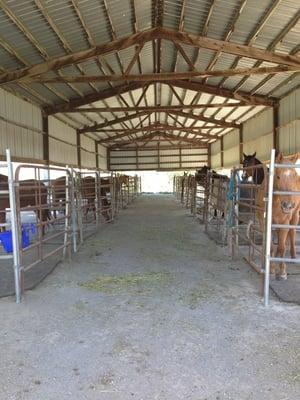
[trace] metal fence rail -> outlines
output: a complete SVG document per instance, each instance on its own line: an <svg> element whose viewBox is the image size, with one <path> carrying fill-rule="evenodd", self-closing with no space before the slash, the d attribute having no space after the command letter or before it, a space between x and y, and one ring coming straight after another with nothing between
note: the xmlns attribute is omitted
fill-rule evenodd
<svg viewBox="0 0 300 400"><path fill-rule="evenodd" d="M300 264L300 258L291 253L291 258L285 257L285 247L287 243L287 236L289 235L290 246L295 245L297 233L300 231L299 221L300 203L300 176L292 173L300 169L300 165L286 162L283 158L282 162L278 162L275 158L275 150L273 149L271 153L270 168L268 184L267 209L266 211L265 246L264 291L264 305L269 306L270 278L271 267L275 269L274 273L278 274L275 268L279 263L279 277L287 279L286 268L286 263ZM282 208L291 203L290 214L286 219L286 223L275 223L278 218L275 214L278 210L278 201ZM280 187L281 182L278 178L281 169L287 170L289 177L282 190ZM276 251L272 238L274 233L277 233L277 247Z"/></svg>
<svg viewBox="0 0 300 400"><path fill-rule="evenodd" d="M230 212L231 217L229 222L231 235L230 236L231 254L233 258L237 255L242 255L247 262L259 273L263 273L264 267L264 228L261 222L265 212L265 204L262 206L258 201L260 194L266 192L266 183L268 180L268 170L264 164L259 164L255 166L244 168L233 168L231 178L234 183L232 195L231 209ZM242 180L242 174L245 170L250 169L256 172L263 169L265 178L262 184L258 184ZM263 216L259 219L259 215Z"/></svg>
<svg viewBox="0 0 300 400"><path fill-rule="evenodd" d="M205 231L212 239L218 243L223 245L227 244L227 196L228 186L229 180L227 176L223 175L216 174L213 172L208 172L207 181L207 185L206 200L204 203L206 208L205 211Z"/></svg>
<svg viewBox="0 0 300 400"><path fill-rule="evenodd" d="M24 164L17 167L14 173L9 150L7 150L7 163L0 166L5 174L0 174L0 230L11 229L13 248L12 254L0 254L0 260L13 260L16 301L20 302L25 289L24 278L27 272L31 270L42 262L55 256L59 260L67 256L71 257L72 250L76 252L79 244L83 243L87 233L95 231L101 224L113 221L121 205L126 201L126 206L136 199L141 191L141 180L139 176L128 177L126 187L121 188L118 182L118 177L114 174L96 171L76 172L68 168L63 168ZM30 225L30 231L28 231L28 243L23 244L24 225ZM31 179L21 180L23 174L30 175ZM24 218L30 219L30 223L24 222ZM126 193L122 200L122 189Z"/></svg>

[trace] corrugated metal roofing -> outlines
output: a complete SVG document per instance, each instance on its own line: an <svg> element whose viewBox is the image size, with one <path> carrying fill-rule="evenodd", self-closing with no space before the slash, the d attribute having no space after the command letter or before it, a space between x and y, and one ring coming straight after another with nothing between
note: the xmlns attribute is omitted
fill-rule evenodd
<svg viewBox="0 0 300 400"><path fill-rule="evenodd" d="M158 6L163 4L161 22L163 27L221 40L226 40L286 54L298 54L300 29L300 0L159 0L2 0L0 7L0 71L11 71L44 62L52 58L88 49L94 45L129 36L138 31L144 31L154 26L158 13ZM3 88L18 94L41 106L61 104L122 84L117 82L76 83L72 84L58 83L45 84L34 82L12 83L3 84ZM300 76L296 73L283 73L272 76L253 75L246 78L235 76L227 78L218 77L192 80L235 91L240 90L252 94L281 97L300 84ZM123 74L135 53L135 46L114 53L61 68L59 72L60 76ZM229 101L223 97L177 88L171 89L167 84L157 83L148 87L146 97L140 101L140 106L163 105L186 103L216 103ZM272 66L273 64L205 49L198 49L182 44L183 50L198 70L214 69L247 68L258 66ZM245 120L261 110L261 106L239 108L206 108L195 110L194 114L240 122ZM161 72L188 71L190 67L171 40L161 42ZM145 44L131 70L132 74L148 74L154 72L158 57L158 40L154 44L149 41ZM62 119L77 128L125 116L124 112L107 112L100 113L57 115ZM89 104L98 107L135 106L142 93L142 88L127 93ZM163 112L155 112L141 126L158 121L171 125L211 127L208 122L196 122L191 118L170 116ZM126 122L128 127L134 127L141 121L141 117ZM229 128L221 130L213 128L211 134L224 134ZM58 71L47 73L48 78L57 76ZM123 123L116 126L125 128Z"/></svg>

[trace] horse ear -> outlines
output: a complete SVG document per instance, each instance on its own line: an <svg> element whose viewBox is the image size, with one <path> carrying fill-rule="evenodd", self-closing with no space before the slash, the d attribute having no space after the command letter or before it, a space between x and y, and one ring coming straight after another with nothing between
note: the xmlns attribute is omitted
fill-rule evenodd
<svg viewBox="0 0 300 400"><path fill-rule="evenodd" d="M243 152L243 157L246 158L248 156L244 153Z"/></svg>
<svg viewBox="0 0 300 400"><path fill-rule="evenodd" d="M256 156L256 152L254 152L252 156L252 158L255 158Z"/></svg>

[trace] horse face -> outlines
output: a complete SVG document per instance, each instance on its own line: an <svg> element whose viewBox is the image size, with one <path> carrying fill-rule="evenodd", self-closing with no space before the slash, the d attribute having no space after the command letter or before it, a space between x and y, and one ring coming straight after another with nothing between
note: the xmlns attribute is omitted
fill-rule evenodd
<svg viewBox="0 0 300 400"><path fill-rule="evenodd" d="M249 177L253 176L253 169L249 168L255 165L256 161L256 151L255 153L251 155L246 155L244 152L243 155L244 156L243 163L243 171L242 178L243 180L247 180Z"/></svg>
<svg viewBox="0 0 300 400"><path fill-rule="evenodd" d="M295 168L275 168L274 175L274 190L294 191L297 190L298 185L299 177ZM276 157L276 164L296 164L298 157L298 152L294 157L285 158L281 152Z"/></svg>

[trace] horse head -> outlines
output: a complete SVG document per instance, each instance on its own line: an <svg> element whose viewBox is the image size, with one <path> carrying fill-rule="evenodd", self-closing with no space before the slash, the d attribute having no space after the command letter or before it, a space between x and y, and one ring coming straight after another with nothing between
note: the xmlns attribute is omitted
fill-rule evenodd
<svg viewBox="0 0 300 400"><path fill-rule="evenodd" d="M242 179L243 181L247 181L251 176L253 181L256 184L260 184L263 182L264 178L264 169L262 168L258 168L255 166L262 165L262 162L256 158L256 152L255 152L251 155L246 155L244 152L243 155L244 157L242 165L243 165L243 170Z"/></svg>
<svg viewBox="0 0 300 400"><path fill-rule="evenodd" d="M288 167L284 168L280 167L276 167L274 173L274 190L291 191L295 191L299 190L300 183L299 185L300 178L297 172L296 168ZM275 161L276 164L296 164L299 157L299 152L289 157L284 157L283 153L279 152L276 156Z"/></svg>

